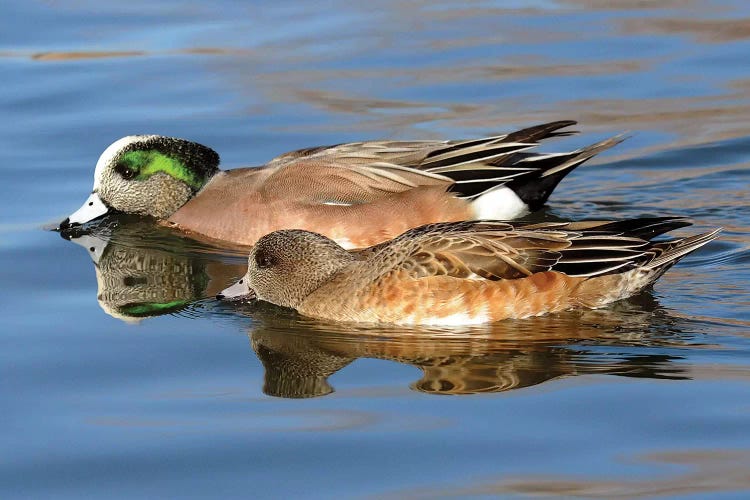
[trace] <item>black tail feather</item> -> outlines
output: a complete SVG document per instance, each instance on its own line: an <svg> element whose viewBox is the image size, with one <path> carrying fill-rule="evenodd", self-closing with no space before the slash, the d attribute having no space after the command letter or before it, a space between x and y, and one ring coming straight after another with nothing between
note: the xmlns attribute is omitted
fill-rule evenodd
<svg viewBox="0 0 750 500"><path fill-rule="evenodd" d="M536 211L542 208L555 188L571 170L565 170L545 177L537 176L532 177L527 176L508 182L506 186L513 190L518 197L528 206L530 211Z"/></svg>
<svg viewBox="0 0 750 500"><path fill-rule="evenodd" d="M578 123L573 120L562 120L538 125L530 127L508 134L504 141L509 142L518 142L522 143L537 142L549 137L569 136L578 133L575 131L568 131L558 132L559 129L571 126Z"/></svg>
<svg viewBox="0 0 750 500"><path fill-rule="evenodd" d="M528 151L545 138L570 135L576 132L560 130L577 123L572 120L562 120L533 126L504 135L472 140L456 142L432 152L422 161L420 168L453 179L454 183L449 190L464 198L475 198L500 186L506 186L513 190L532 211L541 208L561 180L575 168L597 154L621 142L623 138L618 136L569 153L543 154Z"/></svg>
<svg viewBox="0 0 750 500"><path fill-rule="evenodd" d="M515 160L515 166L534 166L535 170L526 175L520 175L504 184L514 191L521 200L528 205L531 212L542 208L553 191L562 180L566 176L576 168L597 154L618 144L624 140L624 136L616 136L567 154L544 155L525 153L516 153L523 158Z"/></svg>
<svg viewBox="0 0 750 500"><path fill-rule="evenodd" d="M677 238L666 241L654 242L652 238L678 228L691 225L690 219L662 217L620 221L594 226L592 231L583 231L580 237L571 239L571 246L561 251L561 257L552 269L574 276L600 276L614 273L618 273L637 268L654 272L649 281L654 281L681 259L716 238L721 229L684 238ZM577 223L571 223L570 229Z"/></svg>
<svg viewBox="0 0 750 500"><path fill-rule="evenodd" d="M617 221L600 226L596 228L597 231L619 233L623 233L646 240L650 240L658 236L679 228L686 227L692 225L691 219L684 217L649 217L629 220Z"/></svg>

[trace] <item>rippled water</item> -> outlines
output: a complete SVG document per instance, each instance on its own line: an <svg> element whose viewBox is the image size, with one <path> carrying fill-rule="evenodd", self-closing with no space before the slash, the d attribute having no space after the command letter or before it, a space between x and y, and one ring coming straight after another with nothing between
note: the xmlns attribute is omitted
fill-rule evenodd
<svg viewBox="0 0 750 500"><path fill-rule="evenodd" d="M5 2L1 38L0 192L4 206L0 232L3 320L1 343L0 495L4 498L287 496L409 497L561 494L586 497L683 496L745 498L750 490L750 128L750 9L746 2L602 2L596 1L311 3L135 2ZM47 229L78 207L90 189L94 163L108 143L130 133L157 133L186 137L215 147L227 168L261 163L289 149L361 139L471 137L557 119L577 119L583 134L546 146L552 150L577 147L626 130L630 139L565 179L541 217L627 217L668 214L693 216L701 228L725 226L723 236L673 268L652 290L603 310L570 313L466 329L360 329L313 322L268 305L225 306L209 298L243 272L242 252L215 248L138 220L108 221L90 238L69 243Z"/></svg>

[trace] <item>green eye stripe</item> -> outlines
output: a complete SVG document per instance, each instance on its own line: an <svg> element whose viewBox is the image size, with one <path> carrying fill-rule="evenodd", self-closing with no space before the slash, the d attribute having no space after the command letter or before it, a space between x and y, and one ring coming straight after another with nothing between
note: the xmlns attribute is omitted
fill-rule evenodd
<svg viewBox="0 0 750 500"><path fill-rule="evenodd" d="M196 189L200 189L204 183L202 179L178 160L168 156L158 151L153 150L147 151L137 150L124 153L117 163L124 164L137 173L136 180L145 180L159 172L163 172L174 178L182 181Z"/></svg>
<svg viewBox="0 0 750 500"><path fill-rule="evenodd" d="M126 315L136 317L142 317L151 316L173 312L183 307L190 302L182 299L170 302L164 303L135 303L126 305L119 307L120 312Z"/></svg>

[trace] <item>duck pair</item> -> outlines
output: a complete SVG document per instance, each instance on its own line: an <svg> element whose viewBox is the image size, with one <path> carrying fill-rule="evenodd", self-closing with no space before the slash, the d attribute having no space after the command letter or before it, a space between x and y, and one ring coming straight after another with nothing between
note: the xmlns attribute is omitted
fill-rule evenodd
<svg viewBox="0 0 750 500"><path fill-rule="evenodd" d="M82 207L59 225L65 231L114 211L150 216L159 222L197 236L240 245L253 245L246 276L219 296L233 298L252 296L326 320L412 324L477 324L509 318L520 318L579 307L597 307L633 295L654 281L682 257L715 238L719 231L653 243L652 238L690 223L684 218L653 218L619 222L529 223L499 222L495 219L513 219L541 208L560 181L578 165L623 140L618 136L569 153L541 154L530 150L545 138L570 134L561 130L576 122L560 121L535 126L505 135L463 141L361 142L305 149L280 155L263 167L220 171L218 155L208 147L181 139L158 136L129 136L115 142L104 151L96 164L93 191Z"/></svg>

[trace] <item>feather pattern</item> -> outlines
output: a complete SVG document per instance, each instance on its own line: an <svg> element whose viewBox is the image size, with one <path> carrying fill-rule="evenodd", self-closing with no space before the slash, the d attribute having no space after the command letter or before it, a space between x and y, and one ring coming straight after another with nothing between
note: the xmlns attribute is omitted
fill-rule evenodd
<svg viewBox="0 0 750 500"><path fill-rule="evenodd" d="M168 218L167 224L210 238L251 246L263 235L283 228L301 228L322 234L349 248L361 248L393 238L410 228L437 221L457 221L471 219L512 219L541 208L559 181L577 166L598 152L619 142L616 138L574 152L555 155L537 153L530 150L544 139L573 133L563 130L576 122L558 121L526 128L507 134L477 139L453 141L370 141L309 148L283 154L261 168L243 168L219 172L191 199Z"/></svg>
<svg viewBox="0 0 750 500"><path fill-rule="evenodd" d="M556 271L574 277L594 277L643 266L654 269L676 260L714 238L718 231L691 238L654 243L649 239L673 229L690 225L689 219L677 217L660 217L617 222L601 221L523 223L489 221L476 221L431 224L410 230L397 238L363 251L381 271L381 276L393 272L406 272L408 276L415 279L440 275L462 278L497 280L522 278L539 272Z"/></svg>
<svg viewBox="0 0 750 500"><path fill-rule="evenodd" d="M243 282L259 299L294 308L307 316L344 321L377 322L408 324L476 324L508 318L520 318L579 307L594 308L631 296L650 284L681 258L717 237L718 230L685 238L654 242L652 237L689 224L688 219L663 217L616 222L602 221L518 223L485 220L437 223L414 228L391 240L362 250L348 252L323 235L300 230L279 230L261 238L250 254L248 271Z"/></svg>
<svg viewBox="0 0 750 500"><path fill-rule="evenodd" d="M306 191L321 189L311 200L342 200L332 192L337 191L347 193L353 188L374 197L425 185L433 186L442 182L446 188L458 196L471 199L512 181L521 186L526 186L541 178L569 171L598 153L620 142L622 138L616 137L570 153L546 154L527 152L545 138L573 134L558 130L577 123L569 120L548 123L527 128L508 134L477 139L456 141L378 141L350 143L298 150L274 158L266 166L274 171L265 181L265 189L274 192L290 190L288 179L297 177L294 173L298 169L304 169L304 179L322 175L322 181L307 187ZM372 201L367 196L359 202ZM554 187L546 191L545 200ZM396 183L384 182L386 178Z"/></svg>

